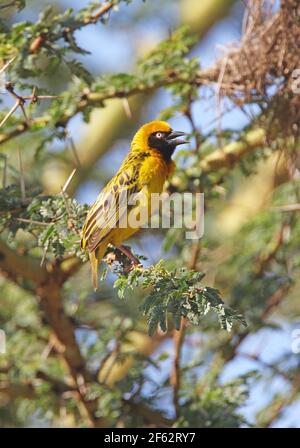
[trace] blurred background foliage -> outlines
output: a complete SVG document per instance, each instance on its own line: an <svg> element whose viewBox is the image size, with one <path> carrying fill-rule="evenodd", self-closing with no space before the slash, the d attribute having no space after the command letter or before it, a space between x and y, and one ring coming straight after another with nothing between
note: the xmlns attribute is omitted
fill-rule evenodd
<svg viewBox="0 0 300 448"><path fill-rule="evenodd" d="M299 180L299 95L293 91L293 70L297 68L299 41L299 9L297 0L265 1L214 0L116 1L70 1L0 0L0 180L0 282L1 288L0 327L6 334L6 353L0 353L0 426L125 427L194 427L299 426L300 365L292 334L299 326L300 203ZM113 248L103 269L103 280L97 293L92 291L87 257L79 248L80 231L88 207L127 153L133 133L141 124L158 117L169 120L173 127L190 133L189 147L175 153L178 169L167 187L170 192L205 192L205 232L200 241L184 239L184 229L141 231L130 243L145 267L128 273L126 262Z"/></svg>

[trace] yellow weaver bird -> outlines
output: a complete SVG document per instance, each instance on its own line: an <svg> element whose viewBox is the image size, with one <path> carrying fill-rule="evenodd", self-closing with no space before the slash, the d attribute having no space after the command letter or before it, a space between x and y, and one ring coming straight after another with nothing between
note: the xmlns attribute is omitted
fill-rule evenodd
<svg viewBox="0 0 300 448"><path fill-rule="evenodd" d="M93 289L97 290L97 278L98 264L104 256L107 246L111 244L120 250L136 264L138 261L127 247L123 246L122 242L138 231L140 227L131 225L127 221L128 212L139 214L141 205L131 204L126 201L126 205L122 204L122 197L128 198L134 195L145 198L148 216L152 215L151 204L151 193L161 193L165 182L175 170L175 165L171 157L177 145L187 143L187 141L180 138L186 133L177 131L173 131L169 124L163 121L153 121L144 125L138 130L133 139L130 150L116 174L104 188L89 211L82 232L81 247L88 249L92 272ZM125 211L127 213L124 226ZM119 225L123 220L123 226Z"/></svg>

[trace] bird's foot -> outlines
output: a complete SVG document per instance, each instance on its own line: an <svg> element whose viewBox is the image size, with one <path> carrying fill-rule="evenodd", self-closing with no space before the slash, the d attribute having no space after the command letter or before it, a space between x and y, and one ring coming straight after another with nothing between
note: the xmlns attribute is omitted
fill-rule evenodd
<svg viewBox="0 0 300 448"><path fill-rule="evenodd" d="M116 248L122 252L123 254L127 256L127 257L131 262L131 269L132 269L138 266L141 266L141 264L138 258L133 255L129 246L121 245L120 246L116 246Z"/></svg>

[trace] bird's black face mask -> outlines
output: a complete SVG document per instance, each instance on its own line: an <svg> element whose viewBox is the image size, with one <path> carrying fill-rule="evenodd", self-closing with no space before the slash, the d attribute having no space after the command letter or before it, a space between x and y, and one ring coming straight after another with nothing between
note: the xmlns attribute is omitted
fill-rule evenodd
<svg viewBox="0 0 300 448"><path fill-rule="evenodd" d="M178 131L174 131L166 132L159 131L153 133L149 136L148 143L150 148L156 149L161 152L163 156L166 160L170 159L177 145L188 143L188 141L184 139L180 138L186 134L186 133Z"/></svg>

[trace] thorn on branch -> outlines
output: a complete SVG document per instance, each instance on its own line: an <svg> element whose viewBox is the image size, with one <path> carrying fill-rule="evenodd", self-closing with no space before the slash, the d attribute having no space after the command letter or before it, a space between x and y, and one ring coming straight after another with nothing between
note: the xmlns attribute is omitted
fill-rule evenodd
<svg viewBox="0 0 300 448"><path fill-rule="evenodd" d="M77 170L77 168L74 168L70 175L66 181L64 185L61 189L61 192L63 196L66 191L75 174Z"/></svg>
<svg viewBox="0 0 300 448"><path fill-rule="evenodd" d="M4 73L5 71L12 63L16 58L16 56L15 56L9 60L0 70L0 74Z"/></svg>
<svg viewBox="0 0 300 448"><path fill-rule="evenodd" d="M0 123L0 129L3 126L10 117L11 116L12 116L19 106L19 104L17 101L14 105L3 119Z"/></svg>
<svg viewBox="0 0 300 448"><path fill-rule="evenodd" d="M122 101L123 108L126 116L128 119L132 119L132 114L129 102L127 98L123 98Z"/></svg>

